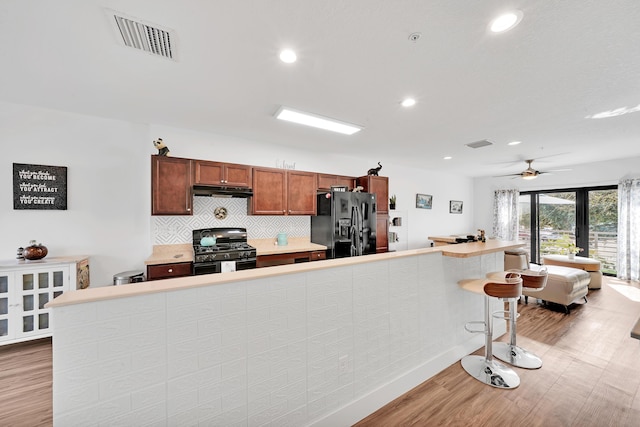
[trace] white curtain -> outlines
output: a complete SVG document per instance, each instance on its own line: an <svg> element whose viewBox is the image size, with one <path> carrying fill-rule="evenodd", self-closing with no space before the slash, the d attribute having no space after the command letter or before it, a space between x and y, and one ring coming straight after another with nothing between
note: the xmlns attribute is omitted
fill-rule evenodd
<svg viewBox="0 0 640 427"><path fill-rule="evenodd" d="M617 268L617 277L626 280L640 280L640 179L631 179L621 180L618 187L618 245Z"/></svg>
<svg viewBox="0 0 640 427"><path fill-rule="evenodd" d="M518 211L519 191L514 188L509 190L496 190L494 194L493 230L493 236L499 239L512 241L518 239Z"/></svg>

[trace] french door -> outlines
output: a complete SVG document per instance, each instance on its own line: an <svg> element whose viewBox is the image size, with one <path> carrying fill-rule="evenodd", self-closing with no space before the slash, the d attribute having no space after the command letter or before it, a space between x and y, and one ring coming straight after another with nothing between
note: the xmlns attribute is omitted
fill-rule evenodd
<svg viewBox="0 0 640 427"><path fill-rule="evenodd" d="M542 256L549 254L567 254L572 247L577 247L575 255L600 259L604 274L615 274L617 253L617 186L521 192L519 202L519 238L528 242L527 249L533 262L540 263Z"/></svg>

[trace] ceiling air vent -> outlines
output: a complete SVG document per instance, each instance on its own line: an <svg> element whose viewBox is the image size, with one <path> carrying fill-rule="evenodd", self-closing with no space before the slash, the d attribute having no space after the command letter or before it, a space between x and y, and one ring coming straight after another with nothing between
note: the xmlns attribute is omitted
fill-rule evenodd
<svg viewBox="0 0 640 427"><path fill-rule="evenodd" d="M493 143L488 140L484 139L486 140L482 140L467 144L464 144L467 146L475 149L491 145L493 145Z"/></svg>
<svg viewBox="0 0 640 427"><path fill-rule="evenodd" d="M125 17L117 13L113 13L113 19L125 45L131 47L170 59L174 59L174 47L171 41L175 39L172 35L172 32Z"/></svg>

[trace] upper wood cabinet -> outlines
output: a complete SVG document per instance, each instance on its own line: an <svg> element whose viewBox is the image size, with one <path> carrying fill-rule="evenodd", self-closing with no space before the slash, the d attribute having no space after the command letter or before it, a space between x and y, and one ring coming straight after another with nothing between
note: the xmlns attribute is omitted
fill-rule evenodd
<svg viewBox="0 0 640 427"><path fill-rule="evenodd" d="M353 190L356 178L344 176L323 174L318 174L318 181L317 190L325 190L329 191L331 188L331 186L347 186L349 191Z"/></svg>
<svg viewBox="0 0 640 427"><path fill-rule="evenodd" d="M189 159L153 155L151 158L152 180L151 178L152 194L152 215L192 215L193 198L192 193L192 161Z"/></svg>
<svg viewBox="0 0 640 427"><path fill-rule="evenodd" d="M363 186L365 192L376 194L377 214L388 213L388 177L367 175L367 176L358 177L356 181L357 185Z"/></svg>
<svg viewBox="0 0 640 427"><path fill-rule="evenodd" d="M213 185L220 186L243 187L251 188L252 183L252 169L250 165L245 165L198 160L194 160L194 185Z"/></svg>
<svg viewBox="0 0 640 427"><path fill-rule="evenodd" d="M315 173L268 168L253 167L253 195L249 200L249 213L256 215L315 215L316 207L316 199L317 177Z"/></svg>
<svg viewBox="0 0 640 427"><path fill-rule="evenodd" d="M317 174L315 173L288 170L287 173L287 195L288 215L315 215L317 202L316 194L317 184Z"/></svg>
<svg viewBox="0 0 640 427"><path fill-rule="evenodd" d="M286 212L287 202L286 195L286 171L280 169L264 168L254 167L252 177L254 194L249 200L249 210L250 214L274 215L284 215Z"/></svg>

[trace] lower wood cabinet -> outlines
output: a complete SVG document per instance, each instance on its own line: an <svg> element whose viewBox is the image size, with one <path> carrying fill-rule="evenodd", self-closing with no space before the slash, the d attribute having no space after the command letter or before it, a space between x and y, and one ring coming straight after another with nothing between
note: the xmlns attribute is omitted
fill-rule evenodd
<svg viewBox="0 0 640 427"><path fill-rule="evenodd" d="M322 260L326 259L326 255L325 251L308 251L306 252L282 253L283 254L263 255L257 256L256 267L265 267L298 263Z"/></svg>
<svg viewBox="0 0 640 427"><path fill-rule="evenodd" d="M147 281L171 278L190 276L192 275L193 265L191 262L184 262L182 263L175 263L151 265L147 265Z"/></svg>
<svg viewBox="0 0 640 427"><path fill-rule="evenodd" d="M384 214L378 213L376 219L376 253L382 253L388 251L388 216L385 212Z"/></svg>

